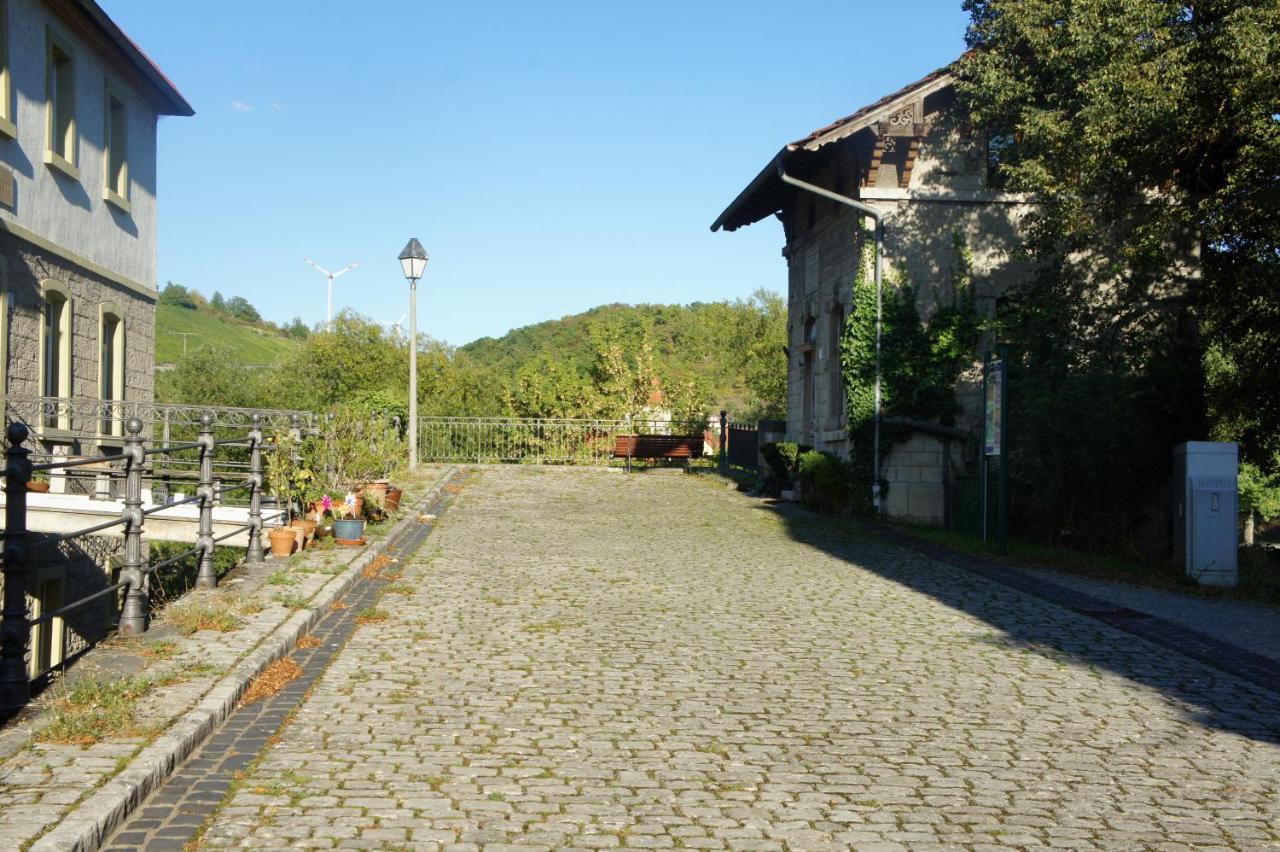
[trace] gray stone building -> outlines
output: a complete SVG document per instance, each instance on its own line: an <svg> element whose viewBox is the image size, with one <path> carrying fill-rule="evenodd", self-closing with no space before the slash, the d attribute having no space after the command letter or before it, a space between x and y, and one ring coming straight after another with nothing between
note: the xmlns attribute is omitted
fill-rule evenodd
<svg viewBox="0 0 1280 852"><path fill-rule="evenodd" d="M6 421L19 418L31 426L39 451L55 455L95 455L117 453L123 442L123 416L115 402L151 402L153 395L155 303L157 294L156 189L157 122L160 115L191 116L194 111L174 86L93 0L0 0L0 392L4 394ZM119 539L87 537L44 549L26 579L28 614L32 618L100 589L111 580L111 555L120 549ZM42 623L33 633L28 662L33 678L110 629L116 602L102 598L96 604ZM55 493L67 486L61 474L50 476ZM38 500L64 499L53 495L29 495Z"/></svg>
<svg viewBox="0 0 1280 852"><path fill-rule="evenodd" d="M6 396L6 414L29 421L47 452L94 454L120 445L124 425L108 406L94 406L96 400L151 401L153 390L156 271L156 172L157 122L160 115L190 116L194 112L175 86L92 0L0 0L0 369L0 386ZM57 398L68 402L32 408L36 397Z"/></svg>
<svg viewBox="0 0 1280 852"><path fill-rule="evenodd" d="M957 101L950 69L941 69L782 148L717 219L711 230L735 230L774 215L782 222L788 271L788 440L848 457L850 450L840 359L840 337L871 220L863 211L784 180L786 175L877 210L883 219L885 281L906 280L916 287L921 317L929 318L939 299L949 298L961 244L970 254L972 284L980 313L990 314L1001 292L1028 274L1012 257L1020 222L1030 208L1030 198L991 187L986 135L971 126ZM939 430L918 429L889 452L881 471L889 486L883 509L888 516L940 525L946 517L949 477L976 462L976 441L948 441ZM982 351L956 388L963 413L953 428L978 436Z"/></svg>

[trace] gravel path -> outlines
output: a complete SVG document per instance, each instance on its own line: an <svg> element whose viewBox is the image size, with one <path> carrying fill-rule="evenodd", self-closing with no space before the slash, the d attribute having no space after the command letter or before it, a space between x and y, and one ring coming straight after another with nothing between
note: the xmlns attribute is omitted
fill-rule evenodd
<svg viewBox="0 0 1280 852"><path fill-rule="evenodd" d="M377 606L389 616L361 626L205 832L203 846L494 850L540 848L843 849L1060 847L1084 849L1269 848L1280 842L1280 726L1274 694L1081 616L922 556L849 534L832 521L784 513L692 476L513 467L483 470Z"/></svg>

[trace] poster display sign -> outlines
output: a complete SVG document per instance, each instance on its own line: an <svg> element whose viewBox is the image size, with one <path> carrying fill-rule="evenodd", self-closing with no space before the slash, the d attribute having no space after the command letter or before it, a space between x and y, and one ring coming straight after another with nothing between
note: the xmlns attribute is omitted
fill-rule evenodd
<svg viewBox="0 0 1280 852"><path fill-rule="evenodd" d="M1002 359L991 361L988 367L985 385L984 416L984 455L989 456L1001 456L1001 423L1003 415L1002 406L1005 375L1005 365Z"/></svg>

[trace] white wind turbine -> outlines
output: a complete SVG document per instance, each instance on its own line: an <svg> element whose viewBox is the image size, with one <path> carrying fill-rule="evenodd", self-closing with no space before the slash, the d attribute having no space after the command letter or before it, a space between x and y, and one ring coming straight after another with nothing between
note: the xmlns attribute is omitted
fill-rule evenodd
<svg viewBox="0 0 1280 852"><path fill-rule="evenodd" d="M304 256L304 260L327 277L328 281L328 311L327 328L332 331L333 300L332 302L333 290L333 283L335 278L359 266L359 261L355 262L335 272L330 272L317 264L309 258Z"/></svg>
<svg viewBox="0 0 1280 852"><path fill-rule="evenodd" d="M403 335L403 323L408 315L406 311L395 323L385 323L388 332L395 340Z"/></svg>

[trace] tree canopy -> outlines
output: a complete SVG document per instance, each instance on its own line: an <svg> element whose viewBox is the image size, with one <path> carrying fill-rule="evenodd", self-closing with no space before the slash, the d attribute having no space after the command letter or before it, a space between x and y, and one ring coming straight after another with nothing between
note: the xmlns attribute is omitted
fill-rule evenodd
<svg viewBox="0 0 1280 852"><path fill-rule="evenodd" d="M1009 295L998 318L998 330L1018 351L1009 414L1025 437L1014 456L1017 473L1036 485L1029 499L1046 526L1098 543L1131 540L1142 521L1134 507L1150 502L1168 473L1170 445L1186 439L1239 440L1244 459L1270 466L1280 445L1280 396L1266 389L1280 371L1280 93L1280 5L1273 0L1213 0L1195 4L1144 0L966 0L969 51L959 65L959 88L975 127L986 132L1000 180L1010 190L1027 191L1040 203L1027 221L1027 252L1041 270L1035 283Z"/></svg>

